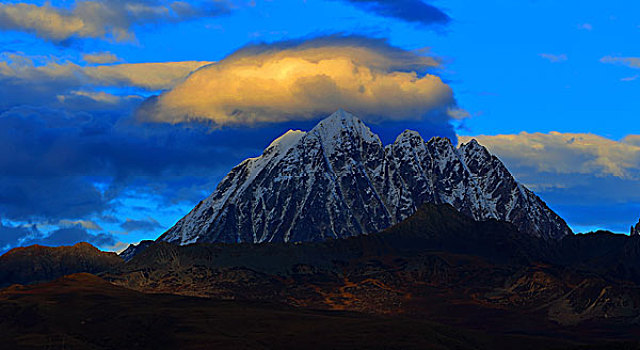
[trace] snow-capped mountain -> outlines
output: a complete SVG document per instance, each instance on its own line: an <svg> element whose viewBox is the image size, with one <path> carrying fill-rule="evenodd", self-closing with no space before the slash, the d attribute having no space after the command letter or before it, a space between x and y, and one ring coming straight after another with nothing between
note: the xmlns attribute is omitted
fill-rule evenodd
<svg viewBox="0 0 640 350"><path fill-rule="evenodd" d="M377 232L412 215L422 203L429 202L437 204L449 203L463 213L477 220L500 219L513 223L521 232L549 239L556 239L571 233L566 223L532 192L517 182L502 163L474 140L455 148L447 138L433 138L426 143L417 132L407 130L397 137L394 143L385 147L377 136L360 120L347 112L340 110L323 120L308 132L290 130L272 143L260 157L247 159L231 170L213 193L158 239L183 245L198 242L286 242L317 241Z"/></svg>

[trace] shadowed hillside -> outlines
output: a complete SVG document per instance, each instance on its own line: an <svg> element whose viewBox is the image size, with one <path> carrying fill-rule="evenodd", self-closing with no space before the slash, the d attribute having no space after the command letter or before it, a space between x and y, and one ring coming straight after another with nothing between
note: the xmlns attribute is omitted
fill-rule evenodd
<svg viewBox="0 0 640 350"><path fill-rule="evenodd" d="M87 243L78 243L73 246L49 247L36 245L19 248L14 248L0 257L0 287L15 284L25 284L42 281L48 281L62 276L79 272L98 273L112 269L123 264L123 260L114 253L103 252Z"/></svg>

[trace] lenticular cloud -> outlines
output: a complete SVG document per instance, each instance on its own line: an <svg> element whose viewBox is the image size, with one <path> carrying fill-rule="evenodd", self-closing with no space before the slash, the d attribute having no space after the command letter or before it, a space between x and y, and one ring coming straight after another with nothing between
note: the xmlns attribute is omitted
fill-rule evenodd
<svg viewBox="0 0 640 350"><path fill-rule="evenodd" d="M367 120L400 120L421 119L435 111L445 111L456 104L451 88L432 72L440 63L434 58L395 48L379 40L349 37L327 37L303 42L253 46L241 50L219 62L202 68L193 73L183 82L145 105L140 114L141 118L151 121L176 123L194 120L206 120L218 125L242 125L266 122L281 122L312 119L332 112L339 108L351 110Z"/></svg>

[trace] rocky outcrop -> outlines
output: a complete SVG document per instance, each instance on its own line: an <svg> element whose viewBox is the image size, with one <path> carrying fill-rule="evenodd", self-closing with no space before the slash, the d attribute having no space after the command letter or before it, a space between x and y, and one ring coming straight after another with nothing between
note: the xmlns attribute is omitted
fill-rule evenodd
<svg viewBox="0 0 640 350"><path fill-rule="evenodd" d="M633 236L640 235L640 219L637 224L635 226L631 226L630 231L630 235Z"/></svg>

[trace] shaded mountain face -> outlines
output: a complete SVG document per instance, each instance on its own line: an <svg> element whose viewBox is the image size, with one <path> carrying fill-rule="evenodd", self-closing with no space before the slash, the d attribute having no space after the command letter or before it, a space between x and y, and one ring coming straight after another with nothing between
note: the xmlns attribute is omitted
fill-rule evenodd
<svg viewBox="0 0 640 350"><path fill-rule="evenodd" d="M121 257L125 262L130 260L136 255L140 253L154 243L154 241L152 240L143 240L137 244L130 244L125 250L120 253L119 252L119 257Z"/></svg>
<svg viewBox="0 0 640 350"><path fill-rule="evenodd" d="M0 257L0 286L5 286L13 284L27 284L36 282L47 281L66 275L80 272L97 273L110 270L124 264L123 260L114 253L101 251L88 243L78 243L72 246L50 247L34 245L28 247L14 248Z"/></svg>
<svg viewBox="0 0 640 350"><path fill-rule="evenodd" d="M516 181L503 164L475 141L455 147L446 138L433 138L426 143L417 132L405 131L392 144L385 147L377 136L361 121L347 112L340 110L322 121L309 132L289 131L272 143L260 157L247 159L231 171L221 182L213 194L199 204L173 227L161 236L159 240L183 245L196 242L291 242L320 241L332 238L342 238L377 232L410 217L422 203L450 204L465 215L477 220L498 219L511 222L523 233L547 239L557 239L572 233L565 222L538 197Z"/></svg>
<svg viewBox="0 0 640 350"><path fill-rule="evenodd" d="M640 219L637 224L635 226L631 226L630 230L630 234L631 236L640 235Z"/></svg>

